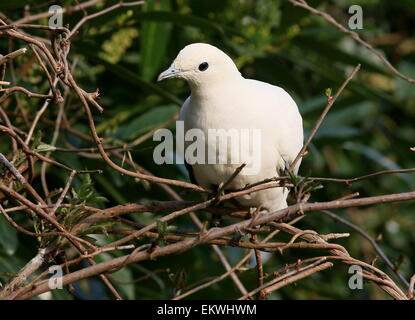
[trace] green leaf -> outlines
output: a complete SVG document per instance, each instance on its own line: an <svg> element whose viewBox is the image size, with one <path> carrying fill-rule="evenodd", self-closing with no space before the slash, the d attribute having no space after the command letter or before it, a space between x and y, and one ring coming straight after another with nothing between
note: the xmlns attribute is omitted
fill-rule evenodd
<svg viewBox="0 0 415 320"><path fill-rule="evenodd" d="M178 25L185 26L191 26L199 28L203 30L212 30L218 32L220 36L225 36L225 34L233 35L243 37L241 33L237 30L230 27L225 26L221 23L189 14L181 14L173 12L163 11L154 11L150 12L140 12L135 15L139 19L144 21L148 20L155 21L160 21L171 22Z"/></svg>
<svg viewBox="0 0 415 320"><path fill-rule="evenodd" d="M102 175L95 175L95 180L100 186L102 188L106 191L108 195L112 197L114 201L115 201L119 204L128 203L127 199L124 194L120 191L114 183L114 181Z"/></svg>
<svg viewBox="0 0 415 320"><path fill-rule="evenodd" d="M352 150L359 153L363 155L369 159L375 162L382 167L389 170L398 170L402 169L398 164L376 150L369 146L353 142L347 142L342 146L348 150ZM412 180L410 176L403 174L399 174L395 175L398 176L408 183L408 184L412 184Z"/></svg>
<svg viewBox="0 0 415 320"><path fill-rule="evenodd" d="M355 66L359 63L364 66L365 70L385 74L385 69L377 65L370 60L370 54L368 50L368 58L357 53L350 53L341 48L337 48L335 42L330 40L322 40L317 38L322 34L326 34L332 28L315 28L312 33L305 34L303 33L293 39L294 44L305 50L314 52L319 55L337 62L338 63L343 63L346 65ZM339 32L335 31L333 38L337 39L343 35Z"/></svg>
<svg viewBox="0 0 415 320"><path fill-rule="evenodd" d="M122 283L120 283L114 282L115 285L120 292L122 296L129 300L133 300L135 299L134 280L133 275L131 270L127 268L124 268L119 271L112 274L113 277L120 281L122 281Z"/></svg>
<svg viewBox="0 0 415 320"><path fill-rule="evenodd" d="M74 300L74 296L71 294L66 290L52 290L51 293L52 293L52 297L51 300Z"/></svg>
<svg viewBox="0 0 415 320"><path fill-rule="evenodd" d="M51 145L45 144L41 144L33 151L38 152L49 152L56 151L56 147Z"/></svg>
<svg viewBox="0 0 415 320"><path fill-rule="evenodd" d="M331 85L337 90L337 86L339 86L347 77L347 73L337 67L333 66L329 67L323 64L316 64L312 61L306 56L295 56L295 54L283 52L281 52L277 55L290 61L296 65L296 66L301 67L310 71L315 75L322 77L324 79L329 80ZM392 97L390 94L376 88L367 86L364 82L357 82L352 80L348 85L346 89L349 90L355 94L365 98L365 99L380 98L384 99L388 101L392 101Z"/></svg>
<svg viewBox="0 0 415 320"><path fill-rule="evenodd" d="M103 51L98 53L102 58L111 63L118 63L124 55L127 49L131 47L135 39L138 35L138 31L134 28L124 28L112 34L111 39L105 41L102 45Z"/></svg>
<svg viewBox="0 0 415 320"><path fill-rule="evenodd" d="M316 140L324 137L325 138L349 138L360 134L361 130L360 129L348 126L331 126L323 125L317 132L314 138Z"/></svg>
<svg viewBox="0 0 415 320"><path fill-rule="evenodd" d="M142 27L141 46L141 74L144 80L150 81L160 69L160 65L166 53L167 46L170 39L170 35L172 27L170 23L162 22L145 22ZM148 0L145 6L146 10L170 10L171 6L170 0L162 0L158 1L152 0Z"/></svg>
<svg viewBox="0 0 415 320"><path fill-rule="evenodd" d="M160 87L144 79L128 69L122 66L114 64L107 63L105 60L100 61L106 66L109 71L119 78L134 86L138 89L157 94L165 98L171 102L181 106L183 102L175 96L164 90Z"/></svg>
<svg viewBox="0 0 415 320"><path fill-rule="evenodd" d="M8 255L12 255L14 254L16 250L18 245L18 241L17 230L11 226L4 216L0 214L0 245L2 245Z"/></svg>
<svg viewBox="0 0 415 320"><path fill-rule="evenodd" d="M26 264L28 260L24 259L21 258L14 255L8 256L4 256L0 255L0 273L10 273L14 274L18 272ZM5 281L11 280L9 279L11 278L3 275L2 275L0 278L1 279Z"/></svg>
<svg viewBox="0 0 415 320"><path fill-rule="evenodd" d="M327 98L321 95L318 96L314 97L313 97L306 100L298 103L301 113L303 116L307 114L323 108L327 103Z"/></svg>
<svg viewBox="0 0 415 320"><path fill-rule="evenodd" d="M21 8L23 10L24 7L29 6L30 8L30 6L38 4L38 1L36 0L15 0L13 1L1 1L0 4L0 9L3 10L9 10Z"/></svg>
<svg viewBox="0 0 415 320"><path fill-rule="evenodd" d="M332 89L330 88L326 88L325 93L325 94L327 97L331 97L332 93Z"/></svg>
<svg viewBox="0 0 415 320"><path fill-rule="evenodd" d="M130 300L135 300L135 292L134 277L131 269L125 267L120 270L111 274L111 277L119 281L112 281L120 295L124 298ZM103 253L96 258L98 262L104 261L108 261L114 258L113 254L107 253Z"/></svg>
<svg viewBox="0 0 415 320"><path fill-rule="evenodd" d="M166 235L168 226L166 221L157 220L157 231L158 233L160 238L162 238Z"/></svg>
<svg viewBox="0 0 415 320"><path fill-rule="evenodd" d="M178 110L177 106L173 106L164 106L152 109L133 120L128 125L122 126L115 132L115 136L121 139L128 141L132 140L164 123L171 119Z"/></svg>

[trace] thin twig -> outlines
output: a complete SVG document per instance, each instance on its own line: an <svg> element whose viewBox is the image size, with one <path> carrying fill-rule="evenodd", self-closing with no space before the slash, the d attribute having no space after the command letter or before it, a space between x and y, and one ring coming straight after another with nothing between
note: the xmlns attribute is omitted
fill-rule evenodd
<svg viewBox="0 0 415 320"><path fill-rule="evenodd" d="M4 56L1 56L0 54L0 66L10 61L10 60L15 58L27 52L27 48L22 48L8 54Z"/></svg>
<svg viewBox="0 0 415 320"><path fill-rule="evenodd" d="M407 297L408 296L409 299L414 299L414 295L415 279L415 274L411 277L408 291Z"/></svg>
<svg viewBox="0 0 415 320"><path fill-rule="evenodd" d="M361 38L359 34L355 32L348 29L338 22L330 15L324 12L318 10L308 5L305 0L296 1L298 0L288 0L295 6L301 7L307 10L312 13L320 16L333 25L342 32L348 35L353 39L362 45L378 57L389 70L394 74L412 84L415 82L412 78L406 76L399 72L386 58L381 52L377 50L371 45L367 42Z"/></svg>
<svg viewBox="0 0 415 320"><path fill-rule="evenodd" d="M134 1L136 2L131 2L123 3L125 2L120 2L110 7L104 9L93 14L85 16L81 19L71 31L69 35L68 39L71 39L81 26L86 22L90 20L105 14L118 8L123 7L128 7L141 5L145 3L145 1Z"/></svg>
<svg viewBox="0 0 415 320"><path fill-rule="evenodd" d="M329 267L333 266L333 264L329 262L323 263L326 259L322 258L307 266L293 270L280 276L257 288L248 293L248 294L241 297L237 300L242 300L246 299L250 297L258 292L263 291L265 295L269 295L272 292L284 286L306 277L310 275L323 270Z"/></svg>
<svg viewBox="0 0 415 320"><path fill-rule="evenodd" d="M369 242L378 254L386 264L389 269L398 277L404 286L408 289L409 287L409 283L397 269L372 237L360 227L347 220L328 210L323 210L319 211L326 215L335 220L351 228L357 232Z"/></svg>
<svg viewBox="0 0 415 320"><path fill-rule="evenodd" d="M320 127L324 119L334 103L339 96L354 76L360 69L361 65L359 63L349 75L340 87L334 96L328 97L327 104L323 111L314 127L310 133L306 141L294 160L290 165L289 171L292 171L296 166L299 160L302 158L306 151L314 136Z"/></svg>

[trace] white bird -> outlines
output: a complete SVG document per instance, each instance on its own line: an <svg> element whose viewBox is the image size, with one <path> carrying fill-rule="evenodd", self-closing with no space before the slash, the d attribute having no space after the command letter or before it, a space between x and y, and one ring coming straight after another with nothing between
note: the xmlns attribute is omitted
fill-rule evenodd
<svg viewBox="0 0 415 320"><path fill-rule="evenodd" d="M303 145L303 135L302 118L296 104L289 94L282 88L263 82L242 77L232 59L222 51L211 45L203 43L193 43L182 49L170 67L159 75L158 81L169 78L181 78L187 81L191 90L191 94L184 103L181 109L179 119L184 122L185 131L194 128L200 129L207 138L209 129L247 129L251 130L260 129L261 135L259 161L256 165L260 166L256 175L239 173L226 188L230 190L237 190L250 184L280 175L296 157ZM243 162L242 158L238 163L219 163L211 164L203 163L187 165L191 179L198 184L205 188L213 191L230 177ZM260 208L267 211L274 211L287 207L288 188L279 187L265 190L235 198L241 206ZM218 156L222 153L230 154L230 146L226 148L217 150ZM205 141L206 147L212 147L212 141ZM296 174L300 164L300 160L294 169Z"/></svg>

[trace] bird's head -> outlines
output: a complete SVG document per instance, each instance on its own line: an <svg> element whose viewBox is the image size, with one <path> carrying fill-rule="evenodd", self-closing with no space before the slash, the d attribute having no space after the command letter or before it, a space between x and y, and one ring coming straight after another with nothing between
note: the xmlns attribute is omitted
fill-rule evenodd
<svg viewBox="0 0 415 320"><path fill-rule="evenodd" d="M210 83L217 83L218 81L230 78L240 77L240 73L231 58L222 51L211 45L203 43L194 43L183 48L178 55L169 68L163 72L158 77L158 81L170 78L181 78L187 80L192 87L197 87L203 85L207 85Z"/></svg>

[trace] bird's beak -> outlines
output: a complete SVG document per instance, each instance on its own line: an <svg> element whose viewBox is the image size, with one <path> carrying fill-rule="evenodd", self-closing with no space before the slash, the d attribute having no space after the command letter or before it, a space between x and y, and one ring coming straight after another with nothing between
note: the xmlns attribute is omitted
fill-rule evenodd
<svg viewBox="0 0 415 320"><path fill-rule="evenodd" d="M176 77L181 73L181 71L177 69L176 69L174 65L172 65L166 70L159 74L157 81L161 81L165 79Z"/></svg>

